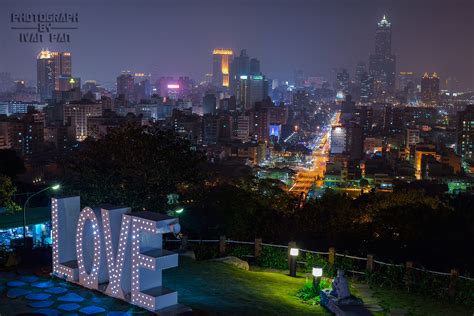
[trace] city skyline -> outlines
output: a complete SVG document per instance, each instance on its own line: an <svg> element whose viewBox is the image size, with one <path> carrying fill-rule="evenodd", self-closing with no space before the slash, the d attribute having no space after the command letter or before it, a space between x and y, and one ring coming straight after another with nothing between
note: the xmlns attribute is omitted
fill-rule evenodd
<svg viewBox="0 0 474 316"><path fill-rule="evenodd" d="M469 90L473 85L472 64L472 45L466 45L467 39L472 38L472 23L468 15L470 1L457 1L453 4L440 1L421 1L410 4L406 1L397 2L397 5L383 1L374 6L372 1L342 1L336 4L302 1L278 1L271 6L265 1L254 4L244 1L236 12L214 1L208 1L195 7L189 2L172 3L168 1L159 1L140 5L134 14L127 14L128 3L122 2L112 10L107 10L108 1L103 1L95 6L88 0L81 9L71 3L67 10L78 12L80 17L79 29L72 34L72 42L66 45L34 44L18 43L17 34L9 29L8 18L2 20L2 42L5 47L5 56L0 63L2 71L11 72L15 78L34 81L34 58L42 48L58 51L71 51L74 57L74 75L84 80L95 80L106 85L114 82L115 78L123 70L157 73L170 76L188 75L199 81L204 80L205 73L212 73L211 57L213 48L228 47L237 52L246 48L250 56L258 56L262 64L262 70L269 78L292 80L294 71L302 68L306 75L324 76L328 81L332 68L346 68L353 77L357 62L362 61L368 63L369 55L373 52L376 26L384 14L392 24L392 51L397 57L397 71L414 71L420 79L424 72L438 72L442 81L451 76L460 82L460 88ZM55 1L46 1L40 6L27 0L19 3L8 1L4 4L7 14L25 10L29 12L45 11L54 12ZM163 14L152 15L159 8ZM119 23L125 18L130 19L125 23ZM103 20L112 21L108 23L97 23ZM168 22L170 16L176 18ZM144 36L135 36L141 32Z"/></svg>

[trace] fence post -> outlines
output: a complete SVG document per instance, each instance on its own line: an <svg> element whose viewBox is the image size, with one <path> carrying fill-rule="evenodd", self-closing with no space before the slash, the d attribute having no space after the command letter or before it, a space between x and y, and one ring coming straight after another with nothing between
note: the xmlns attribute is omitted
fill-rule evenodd
<svg viewBox="0 0 474 316"><path fill-rule="evenodd" d="M409 261L407 262L406 263L405 280L405 284L407 288L407 291L410 292L410 287L412 283L413 275L412 277L413 271L413 262Z"/></svg>
<svg viewBox="0 0 474 316"><path fill-rule="evenodd" d="M226 249L226 237L223 235L221 235L219 239L219 254L221 255L225 255Z"/></svg>
<svg viewBox="0 0 474 316"><path fill-rule="evenodd" d="M456 287L459 275L459 271L456 269L451 269L450 274L450 279L448 291L448 295L452 298L455 296L456 292Z"/></svg>
<svg viewBox="0 0 474 316"><path fill-rule="evenodd" d="M254 245L255 245L254 253L254 257L256 258L260 257L262 250L262 238L256 238L255 241Z"/></svg>
<svg viewBox="0 0 474 316"><path fill-rule="evenodd" d="M187 251L188 247L188 236L186 235L184 235L181 240L181 250L186 251Z"/></svg>
<svg viewBox="0 0 474 316"><path fill-rule="evenodd" d="M372 254L368 254L367 257L367 265L366 267L367 271L372 272L374 267L374 256Z"/></svg>
<svg viewBox="0 0 474 316"><path fill-rule="evenodd" d="M335 262L335 260L336 252L334 247L330 247L329 249L328 260L330 266L334 266Z"/></svg>

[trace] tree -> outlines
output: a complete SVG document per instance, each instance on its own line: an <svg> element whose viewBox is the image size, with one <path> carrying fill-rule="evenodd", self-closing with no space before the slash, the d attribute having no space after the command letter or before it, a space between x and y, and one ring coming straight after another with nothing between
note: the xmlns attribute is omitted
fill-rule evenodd
<svg viewBox="0 0 474 316"><path fill-rule="evenodd" d="M13 184L11 180L8 176L2 175L0 173L0 207L4 207L9 211L15 211L20 209L18 205L14 202L12 198L16 191L16 187Z"/></svg>
<svg viewBox="0 0 474 316"><path fill-rule="evenodd" d="M110 131L104 138L98 140L88 139L82 144L80 149L65 162L66 187L71 194L78 194L87 205L95 205L101 203L110 203L129 206L135 209L143 209L162 212L166 211L166 195L170 193L178 193L185 196L192 196L194 190L202 184L205 178L199 168L199 164L204 161L203 153L193 150L189 142L170 131L161 131L154 127L143 127L132 123Z"/></svg>
<svg viewBox="0 0 474 316"><path fill-rule="evenodd" d="M281 187L281 182L269 179L260 179L252 177L244 177L231 182L225 182L205 187L198 201L192 204L187 212L182 215L180 220L187 233L198 238L213 238L221 234L242 240L248 240L259 236L270 241L287 241L291 232L287 228L289 218L296 212L297 199Z"/></svg>
<svg viewBox="0 0 474 316"><path fill-rule="evenodd" d="M19 174L23 173L25 170L24 162L17 154L14 150L10 149L0 149L0 173L9 177L13 180Z"/></svg>

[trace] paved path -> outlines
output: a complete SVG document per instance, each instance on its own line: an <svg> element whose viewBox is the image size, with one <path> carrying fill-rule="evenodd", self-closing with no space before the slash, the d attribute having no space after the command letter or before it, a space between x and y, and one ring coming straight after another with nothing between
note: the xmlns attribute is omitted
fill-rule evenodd
<svg viewBox="0 0 474 316"><path fill-rule="evenodd" d="M373 291L368 284L358 283L354 283L353 286L357 291L357 296L363 300L365 306L370 312L375 313L384 313L384 308L379 305L379 301L374 295ZM403 316L409 314L405 309L397 308L392 308L385 314L392 316Z"/></svg>

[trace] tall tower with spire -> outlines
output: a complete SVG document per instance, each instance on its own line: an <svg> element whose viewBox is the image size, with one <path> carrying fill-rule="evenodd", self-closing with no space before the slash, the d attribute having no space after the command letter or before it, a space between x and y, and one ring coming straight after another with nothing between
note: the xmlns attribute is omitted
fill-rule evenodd
<svg viewBox="0 0 474 316"><path fill-rule="evenodd" d="M375 37L375 53L370 55L369 67L369 71L375 82L374 82L376 91L374 91L377 98L382 99L393 95L395 91L395 74L396 58L394 54L392 54L392 33L391 24L384 15L381 21L378 22Z"/></svg>

